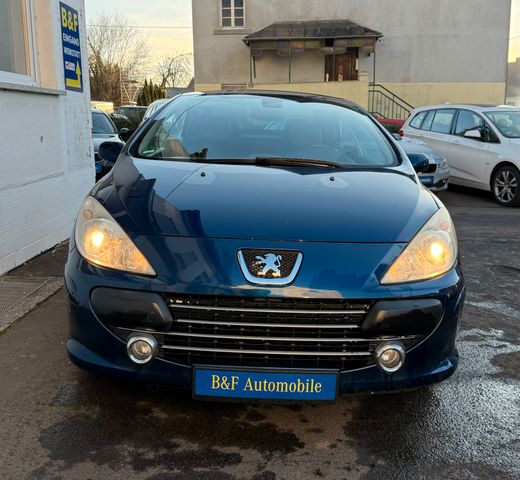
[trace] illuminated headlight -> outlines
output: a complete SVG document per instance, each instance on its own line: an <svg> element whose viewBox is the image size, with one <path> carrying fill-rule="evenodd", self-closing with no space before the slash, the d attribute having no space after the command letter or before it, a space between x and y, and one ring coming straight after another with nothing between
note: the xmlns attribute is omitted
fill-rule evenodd
<svg viewBox="0 0 520 480"><path fill-rule="evenodd" d="M80 254L88 261L99 266L137 274L154 276L156 273L147 260L119 225L98 201L89 195L82 204L76 223L75 232L75 241Z"/></svg>
<svg viewBox="0 0 520 480"><path fill-rule="evenodd" d="M451 218L446 208L441 207L421 229L407 246L401 254L390 267L381 281L382 284L395 284L425 280L437 277L449 271L455 264L457 260L458 250L456 234Z"/></svg>

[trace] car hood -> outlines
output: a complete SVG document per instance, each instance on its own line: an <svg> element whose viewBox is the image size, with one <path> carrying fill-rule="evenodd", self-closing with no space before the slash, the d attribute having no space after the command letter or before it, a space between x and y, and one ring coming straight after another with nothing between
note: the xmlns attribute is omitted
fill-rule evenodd
<svg viewBox="0 0 520 480"><path fill-rule="evenodd" d="M182 236L209 238L265 239L279 241L294 241L372 243L407 243L438 208L433 196L419 185L409 165L399 169L348 171L332 169L267 167L246 165L207 164L133 159L123 155L115 165L111 185L105 189L100 186L96 196L127 231L132 234Z"/></svg>
<svg viewBox="0 0 520 480"><path fill-rule="evenodd" d="M433 156L435 152L430 148L424 144L418 142L413 140L407 140L403 139L399 142L399 146L408 154L414 154L423 153L430 156Z"/></svg>

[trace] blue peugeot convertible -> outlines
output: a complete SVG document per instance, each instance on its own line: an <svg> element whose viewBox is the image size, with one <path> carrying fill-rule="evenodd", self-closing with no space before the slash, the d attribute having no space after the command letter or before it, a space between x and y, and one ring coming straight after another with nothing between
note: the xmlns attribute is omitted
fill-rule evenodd
<svg viewBox="0 0 520 480"><path fill-rule="evenodd" d="M180 95L144 123L126 145L104 143L98 155L109 161L118 156L114 169L94 187L81 206L71 241L65 276L71 311L69 354L75 364L88 370L151 382L169 383L192 391L194 398L215 398L329 401L346 392L411 389L448 378L457 367L456 335L465 293L453 223L444 205L420 183L416 174L429 166L420 162L414 166L391 136L360 107L344 100L308 94L254 91Z"/></svg>

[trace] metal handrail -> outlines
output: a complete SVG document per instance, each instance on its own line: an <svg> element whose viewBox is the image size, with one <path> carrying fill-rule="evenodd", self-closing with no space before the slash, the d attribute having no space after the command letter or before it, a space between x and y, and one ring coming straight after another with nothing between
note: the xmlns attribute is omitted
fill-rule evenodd
<svg viewBox="0 0 520 480"><path fill-rule="evenodd" d="M405 119L410 114L414 107L382 85L371 83L369 86L369 108L372 114L377 115L381 118L394 118Z"/></svg>
<svg viewBox="0 0 520 480"><path fill-rule="evenodd" d="M380 84L373 83L369 83L369 87L376 87L381 89L387 92L391 95L393 99L396 99L402 103L412 111L415 107L410 104L403 99L387 88Z"/></svg>

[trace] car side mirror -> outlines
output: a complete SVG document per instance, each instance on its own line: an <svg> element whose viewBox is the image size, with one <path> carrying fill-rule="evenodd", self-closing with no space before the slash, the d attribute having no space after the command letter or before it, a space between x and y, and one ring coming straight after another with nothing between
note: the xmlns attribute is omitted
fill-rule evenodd
<svg viewBox="0 0 520 480"><path fill-rule="evenodd" d="M118 133L120 138L124 141L126 142L130 136L130 129L128 128L121 128Z"/></svg>
<svg viewBox="0 0 520 480"><path fill-rule="evenodd" d="M426 171L429 167L430 165L429 160L426 154L420 153L416 154L408 154L408 156L412 165L414 169L417 173L422 173Z"/></svg>
<svg viewBox="0 0 520 480"><path fill-rule="evenodd" d="M98 151L98 155L100 159L114 164L122 150L124 145L119 142L106 141L100 144Z"/></svg>
<svg viewBox="0 0 520 480"><path fill-rule="evenodd" d="M464 133L464 137L467 138L473 139L482 140L482 132L478 129L474 129L472 130L468 130Z"/></svg>

